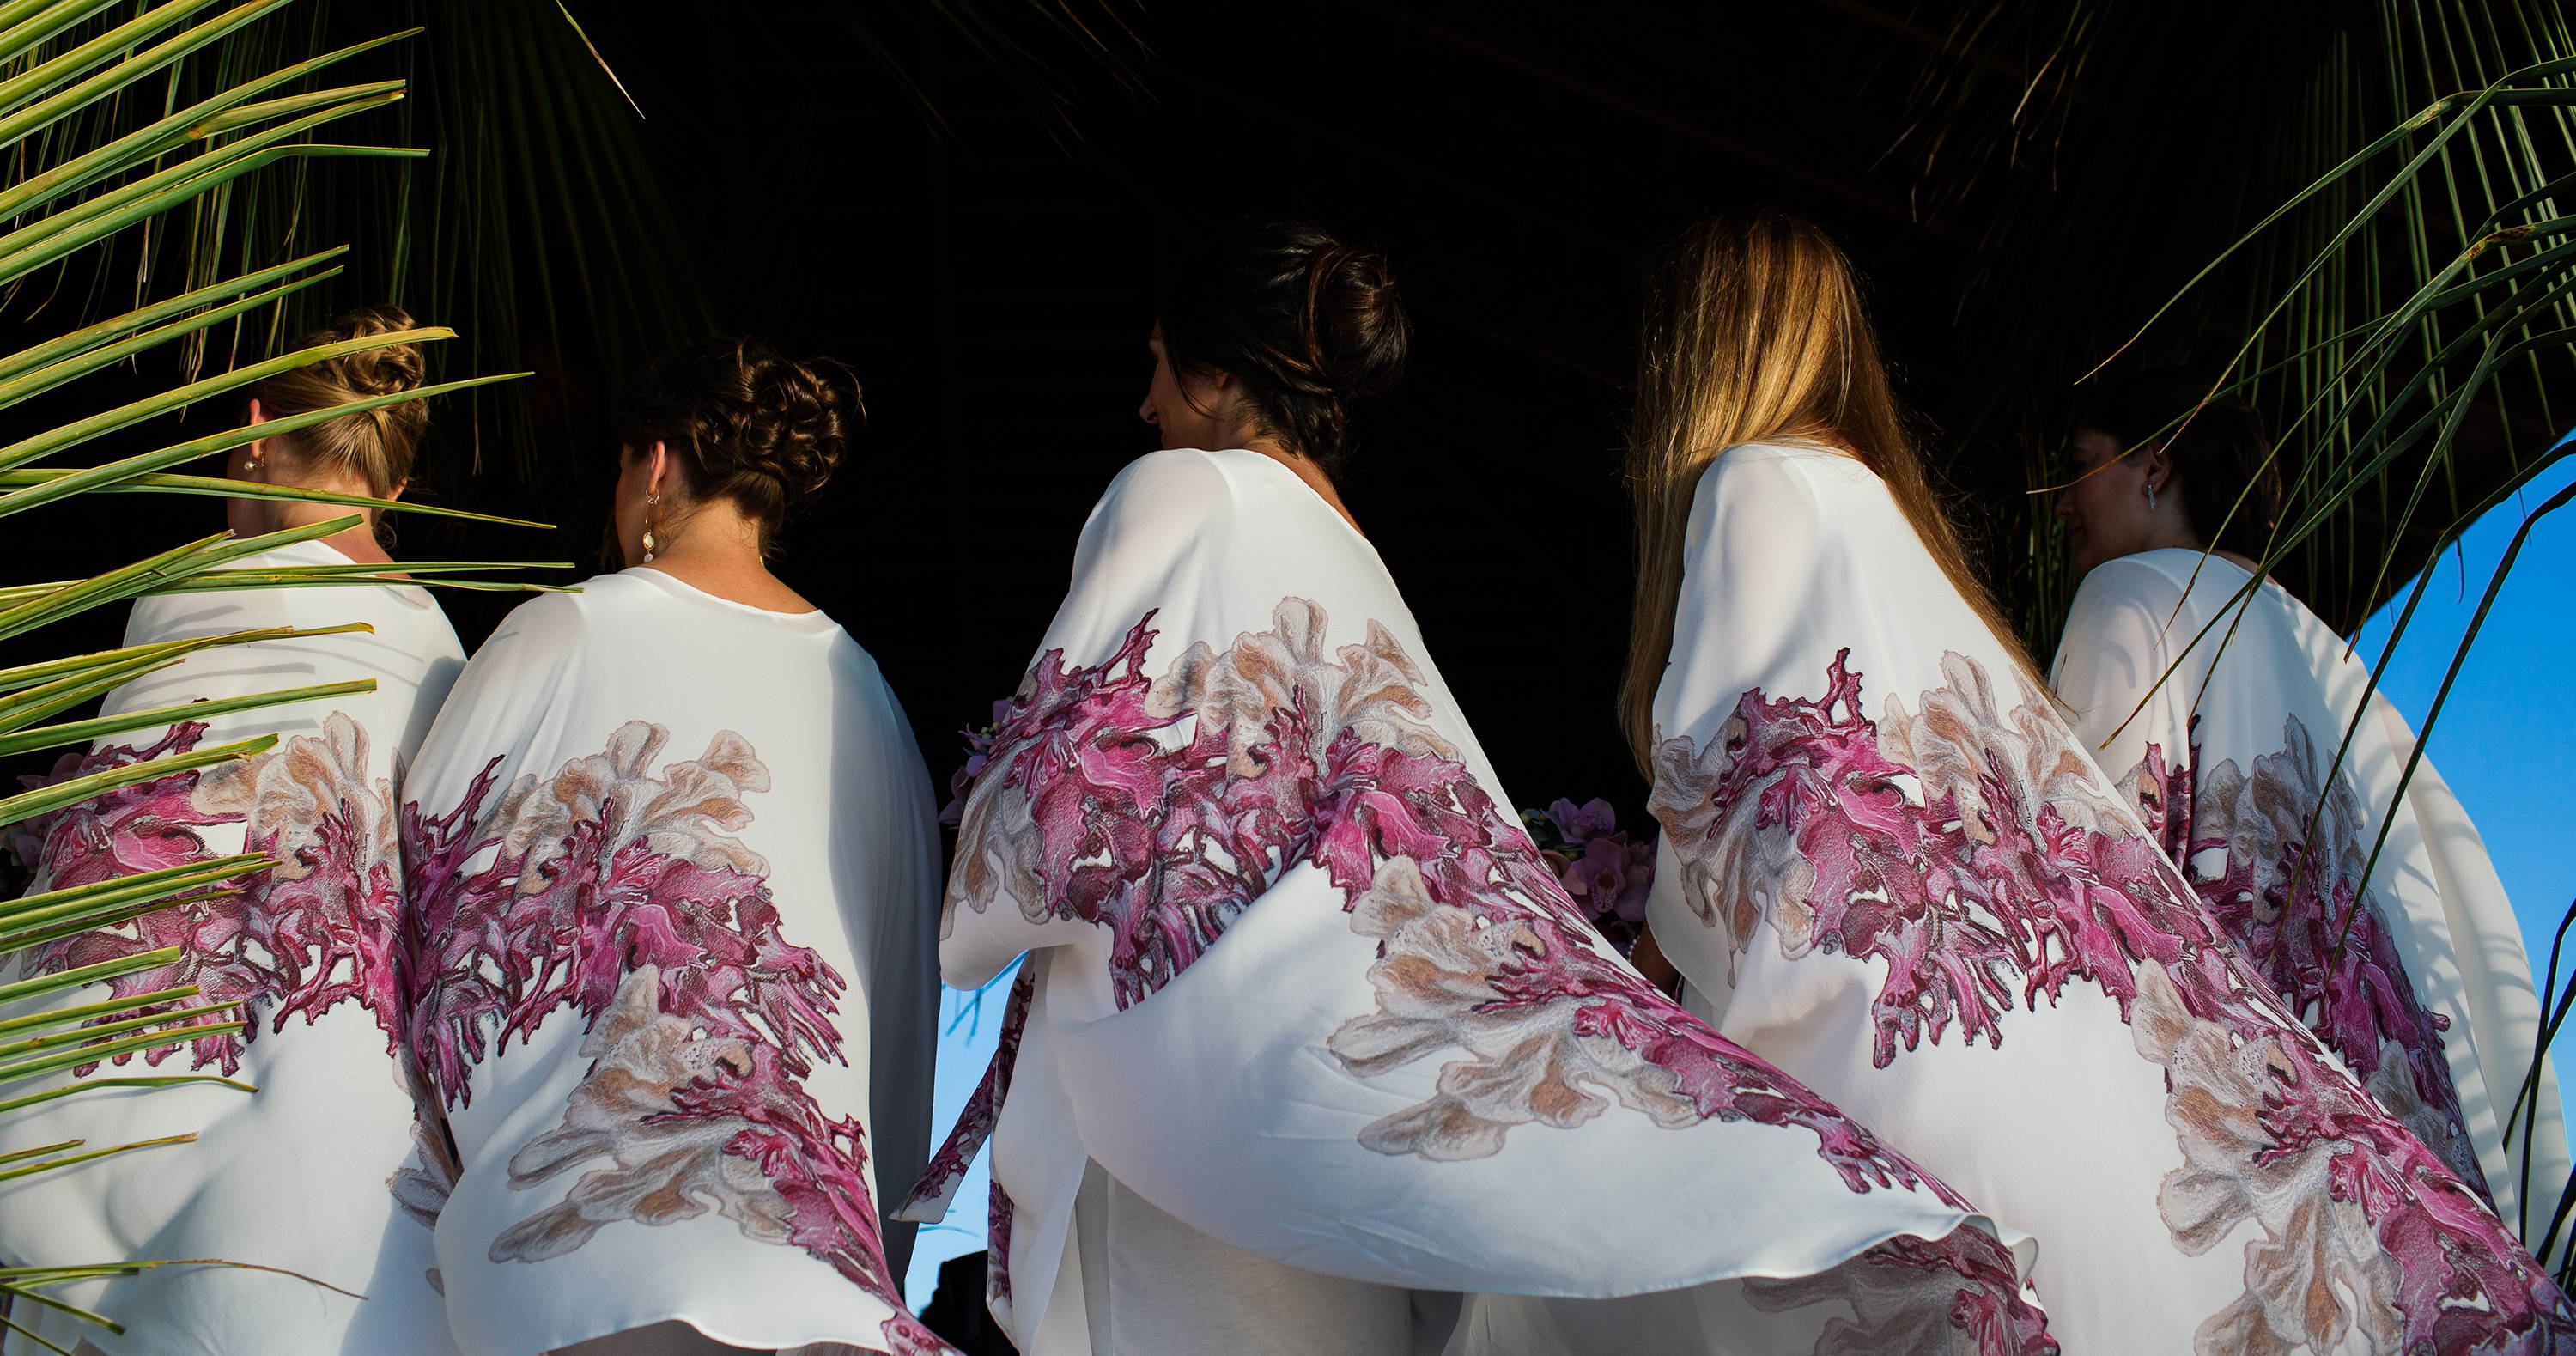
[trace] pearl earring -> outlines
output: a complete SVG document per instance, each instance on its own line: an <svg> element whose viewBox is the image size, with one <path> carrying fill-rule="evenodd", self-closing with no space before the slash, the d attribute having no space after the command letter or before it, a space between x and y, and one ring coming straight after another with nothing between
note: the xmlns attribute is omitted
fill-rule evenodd
<svg viewBox="0 0 2576 1356"><path fill-rule="evenodd" d="M658 546L655 528L656 524L659 499L658 492L648 493L646 524L642 538L643 562L649 564L655 559Z"/></svg>
<svg viewBox="0 0 2576 1356"><path fill-rule="evenodd" d="M2151 512L2156 508L2156 487L2151 480L2146 486L2146 490L2148 506Z"/></svg>

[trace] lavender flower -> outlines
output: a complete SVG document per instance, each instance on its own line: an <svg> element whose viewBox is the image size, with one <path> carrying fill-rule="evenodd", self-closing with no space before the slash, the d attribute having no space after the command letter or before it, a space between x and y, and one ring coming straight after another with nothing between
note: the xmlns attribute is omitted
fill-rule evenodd
<svg viewBox="0 0 2576 1356"><path fill-rule="evenodd" d="M939 813L939 822L946 827L955 828L960 824L965 802L975 781L983 772L989 760L998 728L1008 716L1012 702L1006 699L995 701L992 706L992 719L981 729L961 729L959 733L967 743L968 757L950 779L951 798Z"/></svg>
<svg viewBox="0 0 2576 1356"><path fill-rule="evenodd" d="M1521 819L1551 870L1597 929L1623 952L1632 946L1642 927L1654 869L1653 844L1633 841L1618 826L1616 809L1599 797L1580 805L1560 797L1544 811L1523 810Z"/></svg>

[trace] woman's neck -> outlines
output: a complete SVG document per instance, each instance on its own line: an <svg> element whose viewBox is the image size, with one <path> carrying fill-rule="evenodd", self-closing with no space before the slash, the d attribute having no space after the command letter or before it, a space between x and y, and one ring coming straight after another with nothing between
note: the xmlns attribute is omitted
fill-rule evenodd
<svg viewBox="0 0 2576 1356"><path fill-rule="evenodd" d="M671 528L670 539L643 567L660 571L712 596L767 611L791 614L814 611L815 607L776 578L764 565L760 528L726 502L704 506Z"/></svg>
<svg viewBox="0 0 2576 1356"><path fill-rule="evenodd" d="M1286 448L1275 439L1266 435L1254 434L1245 437L1237 444L1244 449L1259 453L1283 464L1303 481L1356 531L1362 531L1355 518L1344 504L1330 478L1312 458Z"/></svg>
<svg viewBox="0 0 2576 1356"><path fill-rule="evenodd" d="M347 516L348 510L337 506L286 501L254 501L254 521L246 531L237 520L234 528L240 536L260 535L312 525ZM358 525L316 540L359 564L389 564L394 559L382 548L375 535L377 511L368 510Z"/></svg>

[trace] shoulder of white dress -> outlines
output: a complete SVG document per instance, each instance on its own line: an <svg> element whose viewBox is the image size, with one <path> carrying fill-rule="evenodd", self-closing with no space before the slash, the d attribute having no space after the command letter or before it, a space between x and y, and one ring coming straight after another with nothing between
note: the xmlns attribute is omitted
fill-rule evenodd
<svg viewBox="0 0 2576 1356"><path fill-rule="evenodd" d="M1128 464L1113 480L1096 504L1085 532L1108 526L1119 538L1159 539L1169 534L1189 532L1231 514L1234 498L1233 481L1215 455L1192 448L1155 451Z"/></svg>
<svg viewBox="0 0 2576 1356"><path fill-rule="evenodd" d="M618 583L613 575L601 575L581 582L574 592L539 593L518 605L504 618L485 645L486 650L505 642L542 647L568 647L580 640L604 606L613 606L620 594L638 587L634 581L624 581L623 587L600 587Z"/></svg>
<svg viewBox="0 0 2576 1356"><path fill-rule="evenodd" d="M1103 503L1123 497L1185 498L1218 501L1230 497L1229 481L1221 462L1221 454L1195 449L1165 449L1142 456L1124 466L1103 494Z"/></svg>
<svg viewBox="0 0 2576 1356"><path fill-rule="evenodd" d="M2189 561L2197 558L2197 553L2183 553L2186 562L2179 571L2169 568L2163 551L2150 551L2120 557L2101 563L2088 572L2077 588L2079 599L2088 593L2107 598L2131 596L2160 597L2169 602L2179 598L2191 576Z"/></svg>
<svg viewBox="0 0 2576 1356"><path fill-rule="evenodd" d="M1829 463L1847 462L1871 485L1877 479L1850 457L1827 450L1792 444L1747 444L1730 448L1716 456L1702 472L1695 490L1694 518L1714 512L1722 499L1732 505L1756 502L1763 514L1787 513L1813 519L1828 517L1821 511L1827 492L1847 488L1844 468Z"/></svg>
<svg viewBox="0 0 2576 1356"><path fill-rule="evenodd" d="M2149 637L2170 634L2182 620L2177 613L2184 596L2180 587L2150 566L2126 557L2096 566L2079 582L2062 626L2057 661L2051 670L2061 668L2067 655L2108 645L2118 648L2136 644L2141 633Z"/></svg>

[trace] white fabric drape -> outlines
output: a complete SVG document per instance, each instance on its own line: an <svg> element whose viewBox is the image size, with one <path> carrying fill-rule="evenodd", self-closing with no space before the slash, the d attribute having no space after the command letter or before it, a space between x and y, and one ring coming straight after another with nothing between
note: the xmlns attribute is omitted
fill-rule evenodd
<svg viewBox="0 0 2576 1356"><path fill-rule="evenodd" d="M1692 511L1671 662L1657 694L1654 809L1665 831L1649 914L1654 933L1720 1031L1815 1088L2041 1246L2033 1280L2069 1352L2548 1351L2572 1332L2568 1304L2471 1188L2372 1102L2246 965L2051 704L1948 582L1883 484L1856 459L1811 444L1730 448L1701 477Z"/></svg>
<svg viewBox="0 0 2576 1356"><path fill-rule="evenodd" d="M1834 1107L1721 1039L1645 984L1583 921L1527 840L1375 550L1287 467L1257 452L1179 450L1143 457L1118 476L1085 527L1070 590L967 803L945 916L941 963L951 985L980 985L1027 951L995 1073L914 1203L934 1218L990 1127L994 1312L1033 1356L1092 1350L1093 1324L1064 1316L1084 1293L1118 1295L1168 1333L1180 1305L1209 1310L1203 1332L1227 1331L1228 1286L1175 1295L1139 1254L1089 1255L1074 1217L1089 1164L1169 1221L1260 1259L1378 1289L1317 1319L1336 1331L1318 1350L1402 1350L1396 1290L1465 1292L1454 1352L2053 1351L1992 1223Z"/></svg>
<svg viewBox="0 0 2576 1356"><path fill-rule="evenodd" d="M368 623L374 630L205 649L110 692L106 715L355 679L375 679L376 691L229 714L114 738L57 770L66 775L276 731L281 743L253 759L127 788L27 827L41 890L254 850L278 857L278 869L239 881L243 892L53 944L40 963L55 970L176 944L180 961L113 982L121 995L199 984L197 1003L243 1002L249 1028L91 1069L90 1080L194 1073L227 1076L258 1091L211 1085L89 1092L10 1114L0 1153L80 1138L92 1149L192 1132L198 1138L0 1185L0 1256L14 1264L217 1258L291 1271L366 1297L363 1301L279 1272L208 1266L168 1267L49 1292L128 1325L121 1337L28 1304L11 1317L66 1347L85 1339L114 1356L429 1356L449 1351L438 1297L424 1281L430 1234L398 1208L386 1184L412 1150L413 1102L395 1059L400 997L392 978L401 901L395 838L396 766L421 737L464 659L452 629L426 591L414 587L356 586L169 594L136 601L123 643L137 645L262 629ZM350 563L332 548L308 541L242 559L239 568ZM53 1001L65 1007L106 997L104 984ZM13 1096L70 1081L10 1087ZM42 1350L17 1338L8 1352Z"/></svg>
<svg viewBox="0 0 2576 1356"><path fill-rule="evenodd" d="M2570 1167L2554 1071L2542 1065L2538 1127L2504 1144L2504 1121L2531 1068L2541 1008L2515 916L2475 829L2428 760L2405 775L2416 737L2339 636L2286 591L2223 558L2167 548L2110 561L2088 574L2073 604L2051 677L2087 747L2130 796L2239 946L2380 1100L2471 1183L2489 1189L2500 1213L2527 1238L2540 1238Z"/></svg>
<svg viewBox="0 0 2576 1356"><path fill-rule="evenodd" d="M468 1356L521 1356L676 1319L721 1342L759 1350L833 1341L904 1354L938 1347L903 1307L897 1287L908 1227L886 1244L874 1184L909 1182L925 1156L936 995L932 964L938 850L928 777L900 709L869 656L824 614L779 615L713 597L659 571L639 567L519 607L472 660L425 744L406 784L405 845L417 939L412 965L413 1047L452 1132L458 1160L423 1162L404 1185L436 1225L436 1253L452 1331Z"/></svg>

